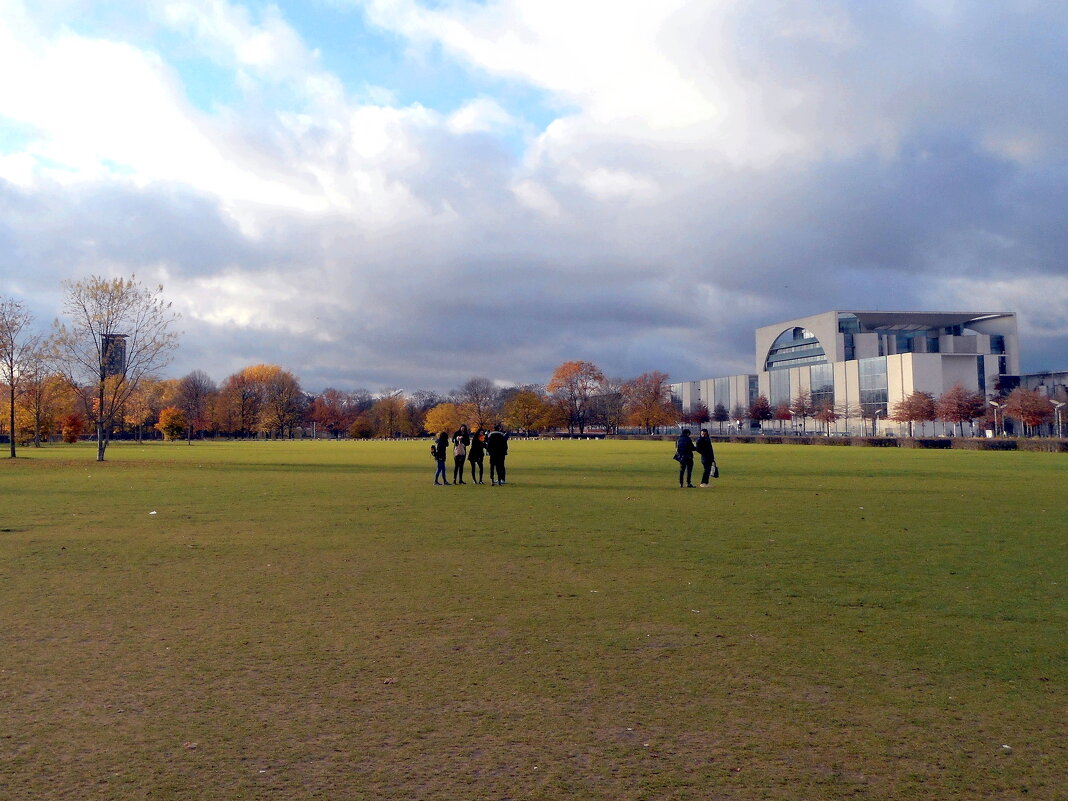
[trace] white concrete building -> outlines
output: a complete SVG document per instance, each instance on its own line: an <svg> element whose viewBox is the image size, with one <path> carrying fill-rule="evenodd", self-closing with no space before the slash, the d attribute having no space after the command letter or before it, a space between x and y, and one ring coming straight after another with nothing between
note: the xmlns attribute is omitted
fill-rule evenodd
<svg viewBox="0 0 1068 801"><path fill-rule="evenodd" d="M755 334L755 370L754 374L673 384L672 389L685 411L702 402L711 412L719 402L730 412L737 405L747 406L760 395L767 397L772 407L791 404L801 390L808 390L815 404L831 403L843 419L839 424L840 430L862 430L861 418L886 417L889 408L917 390L937 396L957 385L992 396L1009 376L1014 383L1020 371L1016 314L1005 312L894 312L849 310L831 311L758 328Z"/></svg>

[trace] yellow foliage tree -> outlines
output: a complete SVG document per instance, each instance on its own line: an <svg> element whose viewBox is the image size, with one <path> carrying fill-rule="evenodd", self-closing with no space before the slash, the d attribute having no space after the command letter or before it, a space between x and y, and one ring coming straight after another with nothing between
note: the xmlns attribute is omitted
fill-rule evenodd
<svg viewBox="0 0 1068 801"><path fill-rule="evenodd" d="M163 435L165 440L170 441L181 438L185 432L186 424L186 420L183 411L175 407L169 406L160 410L159 421L155 426Z"/></svg>
<svg viewBox="0 0 1068 801"><path fill-rule="evenodd" d="M447 402L439 404L427 411L424 421L424 429L431 434L442 432L450 433L458 429L463 420L459 407L455 404Z"/></svg>

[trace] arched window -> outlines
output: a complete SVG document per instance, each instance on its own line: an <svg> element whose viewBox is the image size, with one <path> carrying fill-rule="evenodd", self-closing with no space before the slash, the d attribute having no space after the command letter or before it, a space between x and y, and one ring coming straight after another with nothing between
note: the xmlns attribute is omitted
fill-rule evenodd
<svg viewBox="0 0 1068 801"><path fill-rule="evenodd" d="M771 345L766 358L764 369L769 371L814 364L822 364L827 362L825 351L816 336L810 330L800 327L793 327L782 332Z"/></svg>

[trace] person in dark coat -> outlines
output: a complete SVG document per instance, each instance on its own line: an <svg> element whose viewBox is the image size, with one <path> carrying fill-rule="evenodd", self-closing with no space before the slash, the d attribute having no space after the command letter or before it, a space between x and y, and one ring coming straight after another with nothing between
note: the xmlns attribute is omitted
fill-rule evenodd
<svg viewBox="0 0 1068 801"><path fill-rule="evenodd" d="M437 464L437 468L434 481L435 485L442 483L449 486L446 475L445 459L449 449L449 437L446 431L441 431L435 442L435 446L434 454ZM440 475L441 482L438 481Z"/></svg>
<svg viewBox="0 0 1068 801"><path fill-rule="evenodd" d="M695 488L692 482L692 472L694 464L693 454L695 450L695 446L691 438L689 429L684 429L676 441L676 453L674 458L679 462L679 487Z"/></svg>
<svg viewBox="0 0 1068 801"><path fill-rule="evenodd" d="M465 484L464 477L464 467L467 455L467 449L470 443L470 438L468 428L466 424L461 424L460 428L454 434L452 440L453 445L454 467L453 475L454 479L453 484Z"/></svg>
<svg viewBox="0 0 1068 801"><path fill-rule="evenodd" d="M486 433L484 429L480 428L472 435L470 448L468 454L468 461L471 467L472 482L478 484L484 484L484 462Z"/></svg>
<svg viewBox="0 0 1068 801"><path fill-rule="evenodd" d="M707 429L702 429L695 446L696 452L700 455L702 464L702 474L700 487L705 488L709 486L709 479L715 464L715 460L714 449Z"/></svg>
<svg viewBox="0 0 1068 801"><path fill-rule="evenodd" d="M489 455L490 465L491 485L505 485L505 460L508 450L508 436L496 428L488 434L486 440L486 451Z"/></svg>

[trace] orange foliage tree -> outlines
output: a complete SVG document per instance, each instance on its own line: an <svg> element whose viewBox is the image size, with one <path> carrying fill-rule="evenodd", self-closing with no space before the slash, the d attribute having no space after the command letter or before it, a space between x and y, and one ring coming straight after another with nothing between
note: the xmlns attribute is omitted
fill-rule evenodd
<svg viewBox="0 0 1068 801"><path fill-rule="evenodd" d="M671 400L667 374L659 371L646 372L622 385L622 393L625 400L628 420L633 425L640 426L650 434L656 426L669 425L678 421L679 413Z"/></svg>
<svg viewBox="0 0 1068 801"><path fill-rule="evenodd" d="M1011 392L1004 404L1005 415L1019 421L1024 427L1024 436L1031 435L1036 427L1050 420L1053 416L1053 407L1046 396L1036 391L1018 387Z"/></svg>
<svg viewBox="0 0 1068 801"><path fill-rule="evenodd" d="M958 384L939 397L936 403L936 411L938 419L950 423L955 429L959 425L960 436L964 436L963 425L984 415L986 402L984 397L981 393L968 390Z"/></svg>
<svg viewBox="0 0 1068 801"><path fill-rule="evenodd" d="M909 436L913 436L914 430L914 423L933 421L937 416L936 402L930 393L921 391L915 391L894 405L889 416L891 420L908 423Z"/></svg>
<svg viewBox="0 0 1068 801"><path fill-rule="evenodd" d="M576 427L583 434L589 416L592 399L605 379L604 375L595 364L585 361L567 361L557 367L546 387L548 392L555 397L566 415L569 432L573 433Z"/></svg>

